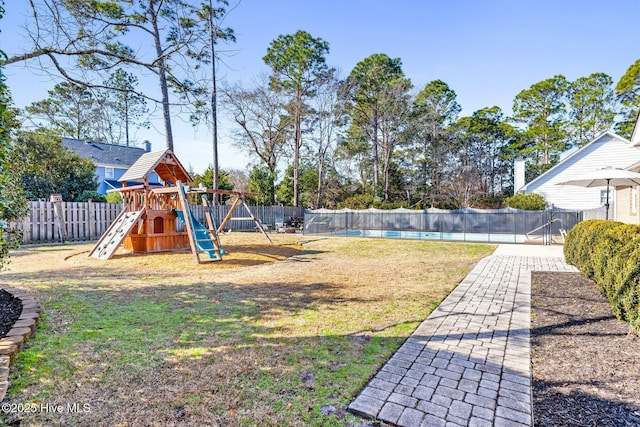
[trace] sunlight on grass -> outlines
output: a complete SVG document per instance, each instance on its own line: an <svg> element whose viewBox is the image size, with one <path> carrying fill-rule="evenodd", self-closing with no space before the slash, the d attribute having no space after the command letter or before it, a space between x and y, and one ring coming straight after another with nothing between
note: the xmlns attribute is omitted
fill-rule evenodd
<svg viewBox="0 0 640 427"><path fill-rule="evenodd" d="M70 255L79 248L67 247L63 250L25 251L3 277L5 283L32 291L43 306L45 315L36 336L15 359L8 402L45 401L92 403L92 412L80 414L60 414L55 423L67 425L109 425L116 407L122 423L143 424L149 419L165 420L169 424L191 423L233 425L343 425L358 418L349 414L321 416L322 407L328 404L343 409L366 382L464 276L479 259L493 251L493 246L452 243L326 238L306 241L304 248L308 255L297 255L296 260L232 268L186 269L177 274L175 265L164 265L151 256L137 257L144 265L117 261L102 262ZM42 413L25 414L25 424L46 424ZM299 236L275 236L285 247L294 247Z"/></svg>

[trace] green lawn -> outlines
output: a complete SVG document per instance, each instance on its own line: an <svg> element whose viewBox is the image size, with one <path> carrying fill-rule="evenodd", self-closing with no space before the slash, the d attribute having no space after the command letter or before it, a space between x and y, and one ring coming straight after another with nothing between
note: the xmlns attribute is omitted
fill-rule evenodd
<svg viewBox="0 0 640 427"><path fill-rule="evenodd" d="M264 244L258 235L224 235L230 256L228 264L195 265L188 254L123 257L105 262L87 258L88 245L29 248L16 252L9 270L0 274L0 282L30 290L45 309L38 333L16 359L10 376L11 384L5 403L47 405L88 404L89 411L54 413L39 410L34 413L0 413L5 424L22 418L22 425L142 425L341 426L358 419L342 411L378 368L481 258L491 253L495 246L412 241L275 236L275 247ZM322 416L322 408L332 404L338 411Z"/></svg>

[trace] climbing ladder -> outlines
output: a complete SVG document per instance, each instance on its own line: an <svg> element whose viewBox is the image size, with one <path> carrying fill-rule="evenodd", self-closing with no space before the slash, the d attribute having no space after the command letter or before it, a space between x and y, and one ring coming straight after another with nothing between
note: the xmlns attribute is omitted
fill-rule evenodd
<svg viewBox="0 0 640 427"><path fill-rule="evenodd" d="M145 209L138 211L133 211L123 210L114 221L100 239L89 254L89 256L99 259L106 260L110 259L122 242L144 213Z"/></svg>
<svg viewBox="0 0 640 427"><path fill-rule="evenodd" d="M184 187L180 181L177 182L178 192L178 197L182 211L176 210L179 218L185 224L185 228L188 236L192 252L198 263L214 261L220 261L225 253L220 246L214 219L212 215L211 210L205 195L202 195L203 199L203 203L206 207L205 212L208 228L202 225L193 214L187 202ZM199 255L203 252L209 256L210 260L202 260Z"/></svg>

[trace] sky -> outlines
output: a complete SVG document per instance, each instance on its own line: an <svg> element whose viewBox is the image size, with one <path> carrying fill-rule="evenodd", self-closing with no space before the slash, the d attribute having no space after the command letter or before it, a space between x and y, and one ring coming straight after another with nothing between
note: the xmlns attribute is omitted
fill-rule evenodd
<svg viewBox="0 0 640 427"><path fill-rule="evenodd" d="M237 43L219 48L230 50L217 73L223 81L250 86L259 74L269 71L262 60L270 43L280 35L303 30L328 42L330 49L326 64L340 70L343 76L347 76L357 63L375 52L402 59L402 68L417 92L429 82L438 79L447 83L456 93L464 117L484 107L499 106L508 116L516 94L536 83L560 74L571 80L601 71L612 77L615 83L640 56L640 0L470 0L240 0L229 0L233 8L224 24L236 31ZM175 152L181 162L200 174L212 163L211 133L203 126L194 129L184 117L173 117ZM57 81L37 70L32 63L6 66L5 71L15 106L21 108L44 98ZM5 0L6 15L0 22L0 47L9 55L29 50L25 27L28 10L27 0ZM221 168L245 169L253 160L233 146L231 135L232 125L221 110L219 155ZM138 131L136 138L150 140L154 150L164 149L165 141L161 119L152 120L152 129Z"/></svg>

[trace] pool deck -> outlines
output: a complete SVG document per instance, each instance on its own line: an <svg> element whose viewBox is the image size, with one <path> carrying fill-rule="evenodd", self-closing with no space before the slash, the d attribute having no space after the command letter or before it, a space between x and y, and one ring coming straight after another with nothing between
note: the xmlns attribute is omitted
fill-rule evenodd
<svg viewBox="0 0 640 427"><path fill-rule="evenodd" d="M460 426L533 426L530 344L530 321L531 271L577 272L575 268L565 263L561 246L505 245L499 246L492 255L481 260L457 287L415 331L360 392L348 408L350 412L399 426L413 427Z"/></svg>

